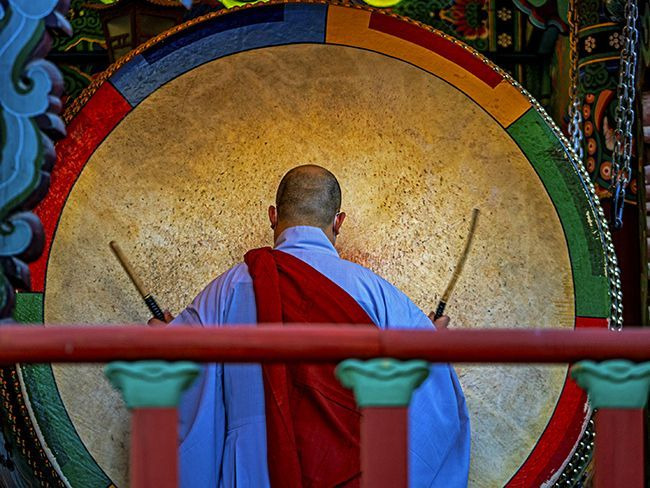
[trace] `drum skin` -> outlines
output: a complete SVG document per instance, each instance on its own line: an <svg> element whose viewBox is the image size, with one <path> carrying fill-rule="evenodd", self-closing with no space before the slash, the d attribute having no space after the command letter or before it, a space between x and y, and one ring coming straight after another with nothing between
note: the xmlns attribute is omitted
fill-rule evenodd
<svg viewBox="0 0 650 488"><path fill-rule="evenodd" d="M68 137L57 146L58 161L52 174L51 192L37 209L47 231L47 252L32 268L36 302L41 303L43 323L143 324L150 314L110 252L108 241L118 241L162 305L177 313L212 279L242 259L246 250L273 242L266 214L281 176L294 165L312 163L330 168L341 181L346 219L337 246L342 257L364 264L399 287L427 312L434 309L463 247L473 207L481 208L474 246L447 310L455 327L608 327L611 302L605 236L594 195L568 154L564 141L535 103L501 71L458 42L430 29L379 11L319 3L272 3L199 18L146 44L109 69L68 113ZM469 486L540 486L556 479L578 442L589 414L585 396L567 377L567 366L455 366L466 395L472 423L472 460ZM73 487L127 486L128 411L102 375L102 366L24 365L18 370L30 418L59 476Z"/></svg>

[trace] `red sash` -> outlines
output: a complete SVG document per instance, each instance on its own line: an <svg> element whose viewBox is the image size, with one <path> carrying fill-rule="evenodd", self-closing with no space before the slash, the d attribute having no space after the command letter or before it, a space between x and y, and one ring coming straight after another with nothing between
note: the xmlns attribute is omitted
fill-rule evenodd
<svg viewBox="0 0 650 488"><path fill-rule="evenodd" d="M264 382L269 476L272 488L329 488L340 486L350 488L359 487L360 471L360 414L351 391L342 387L334 375L335 364L302 364L298 365L266 364L262 366ZM288 254L268 247L249 251L244 258L253 281L258 323L326 323L373 324L370 318L354 299L338 286L306 263Z"/></svg>

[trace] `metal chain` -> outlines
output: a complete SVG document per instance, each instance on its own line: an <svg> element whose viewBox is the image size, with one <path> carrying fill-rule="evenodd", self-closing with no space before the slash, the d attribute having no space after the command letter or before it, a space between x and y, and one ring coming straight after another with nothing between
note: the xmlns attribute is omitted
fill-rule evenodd
<svg viewBox="0 0 650 488"><path fill-rule="evenodd" d="M587 473L587 468L593 456L595 436L596 437L593 418L587 422L585 431L577 446L575 451L567 463L559 477L552 487L557 488L572 488L578 486L583 486Z"/></svg>
<svg viewBox="0 0 650 488"><path fill-rule="evenodd" d="M579 75L578 25L577 0L570 0L568 12L570 55L570 76L569 107L568 111L569 119L568 133L573 156L579 164L579 169L592 194L595 194L592 182L584 167L584 157L581 102L578 91ZM576 449L554 484L554 488L572 488L581 484L584 480L587 467L592 461L595 436L593 419L590 419ZM620 283L620 274L610 233L606 226L602 226L601 230L604 234L607 251L607 268L610 280L611 315L610 328L614 330L622 330L622 293ZM602 208L598 204L597 208L601 223L605 220ZM635 64L636 62L636 52L632 49ZM634 0L628 0L627 4L634 3ZM632 107L634 96L629 106ZM629 25L629 17L626 15ZM634 116L632 111L632 121ZM629 157L627 161L629 166Z"/></svg>
<svg viewBox="0 0 650 488"><path fill-rule="evenodd" d="M614 135L615 144L612 159L611 175L613 200L612 205L612 223L615 230L623 227L623 210L625 198L625 191L631 176L631 162L632 146L634 135L632 131L634 120L635 82L637 59L638 32L636 28L636 23L638 16L638 8L635 0L627 0L624 8L625 24L622 31L623 45L620 54L619 79L617 90L617 97L618 105L615 112L616 124Z"/></svg>
<svg viewBox="0 0 650 488"><path fill-rule="evenodd" d="M570 0L567 15L570 28L569 34L570 52L570 79L569 130L570 146L572 150L572 156L579 161L579 169L583 179L588 185L592 194L596 194L592 182L584 166L583 134L581 129L582 117L581 102L578 94L579 76L579 51L577 46L578 38L578 0ZM621 331L623 318L622 292L620 284L620 271L617 265L614 247L612 243L609 229L605 226L602 230L605 235L608 259L607 265L608 273L612 280L610 289L611 305L611 317L610 328ZM634 42L631 46L635 47L638 34L634 28L636 22L636 18L630 22L634 31ZM632 82L632 99L628 106L632 109L634 98L634 86ZM628 0L626 6L626 13L629 3L636 9L635 0ZM602 207L598 206L598 211L604 221L604 215ZM630 141L629 148L631 152L631 139L632 121L629 125L630 133ZM636 65L636 53L633 48L631 51ZM634 114L632 110L630 120L634 121ZM628 25L631 18L627 15ZM628 171L627 181L629 181L629 169ZM546 120L552 125L552 120ZM624 197L625 192L624 187L622 193ZM628 169L630 163L628 157Z"/></svg>
<svg viewBox="0 0 650 488"><path fill-rule="evenodd" d="M582 117L581 102L578 92L579 76L579 70L578 63L579 59L578 50L578 18L576 4L578 0L570 0L568 11L568 21L570 28L569 36L570 52L570 61L569 74L570 78L569 97L569 106L568 110L569 120L568 130L571 146L581 163L584 157L583 140L583 134L581 126L583 121Z"/></svg>

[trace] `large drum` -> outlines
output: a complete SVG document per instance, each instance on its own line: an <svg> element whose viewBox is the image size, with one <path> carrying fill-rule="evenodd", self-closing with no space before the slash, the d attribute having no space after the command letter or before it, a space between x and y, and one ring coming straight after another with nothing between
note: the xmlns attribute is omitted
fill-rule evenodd
<svg viewBox="0 0 650 488"><path fill-rule="evenodd" d="M340 179L347 219L338 245L342 256L367 266L402 289L425 311L433 311L462 249L473 207L482 209L473 249L448 309L453 327L608 327L614 279L607 235L593 191L549 117L507 74L458 41L406 19L364 8L310 2L306 3L272 3L201 17L164 34L118 62L80 98L68 115L68 137L59 144L50 193L37 210L47 229L47 251L32 268L35 292L18 300L45 323L143 323L150 315L111 254L108 241L118 240L162 304L177 313L214 277L241 260L247 249L272 243L272 236L265 215L281 175L296 164L315 163L331 169ZM578 445L590 414L583 394L567 377L567 366L456 366L473 420L470 486L538 486L556 481ZM111 389L98 366L24 365L17 370L25 413L57 477L71 487L127 486L128 414L118 394Z"/></svg>

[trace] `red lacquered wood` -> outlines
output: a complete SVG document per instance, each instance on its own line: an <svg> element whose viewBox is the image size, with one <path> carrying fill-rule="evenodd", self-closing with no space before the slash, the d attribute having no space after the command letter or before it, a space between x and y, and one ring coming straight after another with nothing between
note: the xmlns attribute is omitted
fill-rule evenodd
<svg viewBox="0 0 650 488"><path fill-rule="evenodd" d="M361 463L362 475L361 484L362 488L406 488L408 484L408 462L407 458L408 442L407 408L399 407L369 407L362 409L361 428Z"/></svg>
<svg viewBox="0 0 650 488"><path fill-rule="evenodd" d="M178 487L177 424L177 412L175 408L139 408L133 410L131 414L130 478L130 487L135 488L174 488Z"/></svg>
<svg viewBox="0 0 650 488"><path fill-rule="evenodd" d="M641 488L645 487L644 436L644 409L610 409L600 408L595 415L595 424L596 432L595 445L594 488Z"/></svg>
<svg viewBox="0 0 650 488"><path fill-rule="evenodd" d="M56 227L69 194L78 176L97 147L132 108L129 103L111 83L103 83L85 105L85 109L75 116L71 121L67 121L67 136L56 144L56 163L51 173L51 180L48 193L33 211L42 221L45 240L42 254L36 261L30 264L32 291L43 291L49 254Z"/></svg>
<svg viewBox="0 0 650 488"><path fill-rule="evenodd" d="M569 363L588 358L598 360L625 358L635 361L650 361L650 331L631 328L622 332L594 329L563 330L509 329L432 331L420 330L387 330L342 326L330 327L313 325L273 327L190 327L154 328L133 325L113 327L51 327L9 326L0 328L0 363L67 362L104 362L121 359L126 360L157 359L229 362L298 361L308 359L312 361L338 361L353 357L364 359L375 357L390 357L398 359L422 359L437 362L509 363Z"/></svg>

